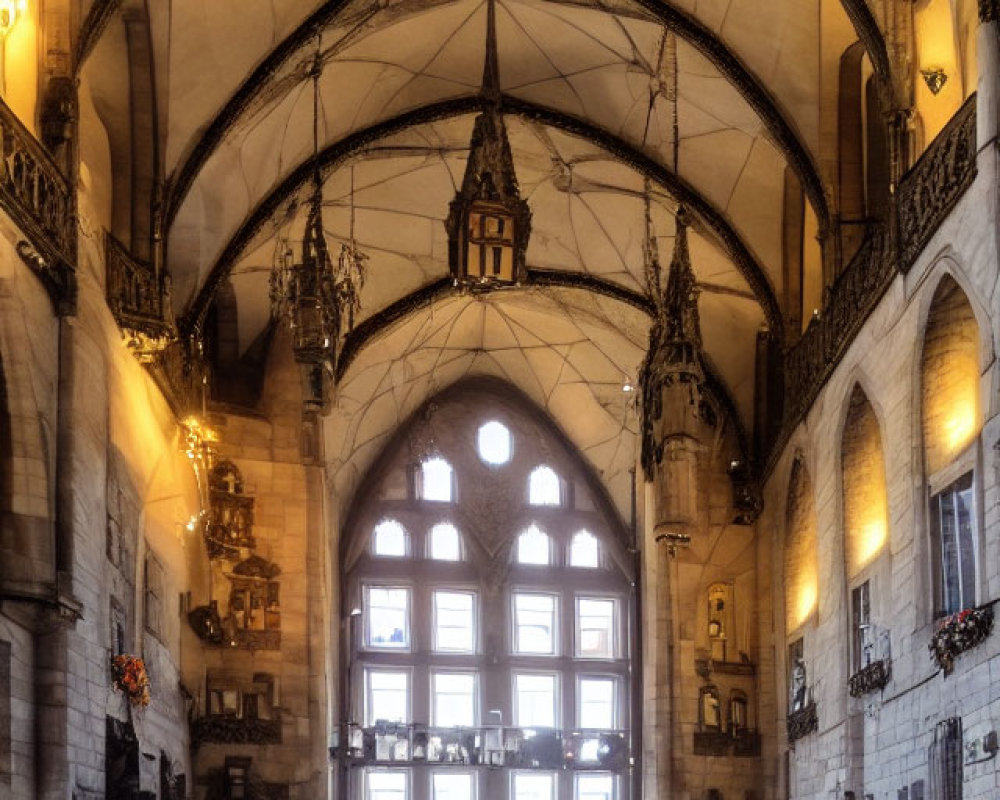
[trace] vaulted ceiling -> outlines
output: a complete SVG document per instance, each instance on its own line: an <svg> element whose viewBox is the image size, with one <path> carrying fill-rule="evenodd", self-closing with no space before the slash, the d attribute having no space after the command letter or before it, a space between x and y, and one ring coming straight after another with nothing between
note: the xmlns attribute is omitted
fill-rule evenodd
<svg viewBox="0 0 1000 800"><path fill-rule="evenodd" d="M752 423L755 338L762 325L781 330L783 222L786 174L795 174L822 228L830 215L816 164L820 162L820 0L495 0L502 105L522 195L532 208L532 234L527 253L530 285L481 296L456 295L449 285L445 217L464 173L473 121L479 110L486 38L487 0L364 0L306 3L299 0L178 0L150 11L162 167L167 180L164 204L167 262L173 281L175 310L188 326L200 323L219 284L230 280L237 299L240 347L249 347L269 322L267 279L280 241L302 239L313 142L311 66L321 52L319 144L323 178L324 224L332 244L348 239L353 212L357 244L370 257L360 317L329 424L330 456L355 473L375 456L358 454L378 443L431 392L468 373L499 374L515 383L549 410L611 483L620 482L635 458L635 428L621 384L636 377L650 323L642 268L646 201L663 264L672 253L678 204L694 212L691 244L706 351L745 428ZM583 423L577 412L590 404L610 419ZM677 101L671 98L675 62Z"/></svg>

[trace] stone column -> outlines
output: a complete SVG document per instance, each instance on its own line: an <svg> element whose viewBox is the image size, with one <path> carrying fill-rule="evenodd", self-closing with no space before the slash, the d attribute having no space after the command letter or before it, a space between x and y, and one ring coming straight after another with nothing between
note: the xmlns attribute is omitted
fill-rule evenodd
<svg viewBox="0 0 1000 800"><path fill-rule="evenodd" d="M977 146L980 150L989 142L995 140L1000 130L1000 32L998 19L1000 4L1000 0L979 0L979 14L980 22L977 44L978 74L977 119Z"/></svg>

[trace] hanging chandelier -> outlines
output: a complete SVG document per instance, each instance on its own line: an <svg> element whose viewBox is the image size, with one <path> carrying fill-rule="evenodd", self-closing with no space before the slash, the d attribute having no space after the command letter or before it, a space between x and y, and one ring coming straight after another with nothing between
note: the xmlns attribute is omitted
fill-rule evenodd
<svg viewBox="0 0 1000 800"><path fill-rule="evenodd" d="M294 355L299 363L313 366L318 372L310 376L311 381L335 375L343 338L353 329L354 319L360 308L360 293L364 283L367 257L357 246L354 233L354 178L352 165L350 195L351 210L349 240L341 245L339 256L334 261L325 233L322 214L323 194L318 148L319 102L319 78L322 71L322 59L318 46L311 74L313 85L313 167L312 186L300 257L297 261L287 240L280 243L270 277L270 294L272 317L286 321L292 334Z"/></svg>

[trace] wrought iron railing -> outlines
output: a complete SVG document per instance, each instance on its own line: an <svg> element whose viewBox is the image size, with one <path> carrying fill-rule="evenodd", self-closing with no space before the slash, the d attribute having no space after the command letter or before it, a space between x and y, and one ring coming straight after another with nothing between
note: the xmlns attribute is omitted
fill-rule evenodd
<svg viewBox="0 0 1000 800"><path fill-rule="evenodd" d="M862 245L826 294L823 307L797 342L785 353L786 426L771 455L779 453L787 437L813 403L820 390L855 337L896 276L908 270L976 176L976 104L973 95L946 126L916 163L902 178L895 194L889 221L872 225Z"/></svg>
<svg viewBox="0 0 1000 800"><path fill-rule="evenodd" d="M106 296L108 304L128 346L142 363L149 363L176 338L176 332L172 316L169 280L165 273L157 275L151 263L134 258L118 240L109 233L106 237Z"/></svg>
<svg viewBox="0 0 1000 800"><path fill-rule="evenodd" d="M553 769L572 768L620 771L626 768L629 758L628 736L622 731L536 729L495 726L440 728L414 723L380 722L370 728L351 723L339 732L339 746L331 748L330 756L354 765L393 764L479 765L525 769Z"/></svg>
<svg viewBox="0 0 1000 800"><path fill-rule="evenodd" d="M210 715L193 720L191 727L192 742L196 747L203 743L219 743L261 745L280 744L283 738L280 719L263 719L225 715Z"/></svg>
<svg viewBox="0 0 1000 800"><path fill-rule="evenodd" d="M12 219L26 238L17 248L24 260L39 274L59 311L69 313L75 303L75 263L76 259L75 204L72 186L43 147L4 102L0 99L0 206Z"/></svg>

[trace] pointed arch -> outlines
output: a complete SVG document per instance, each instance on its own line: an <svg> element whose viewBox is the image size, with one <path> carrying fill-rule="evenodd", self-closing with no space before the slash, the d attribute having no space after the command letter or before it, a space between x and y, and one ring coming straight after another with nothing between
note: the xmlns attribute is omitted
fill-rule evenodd
<svg viewBox="0 0 1000 800"><path fill-rule="evenodd" d="M788 484L785 524L785 538L783 555L786 626L787 634L796 631L812 618L818 607L819 582L817 525L814 490L808 468L800 455L793 462Z"/></svg>
<svg viewBox="0 0 1000 800"><path fill-rule="evenodd" d="M979 328L972 306L962 289L950 275L944 274L933 293L923 334L920 362L921 427L926 475L933 475L953 461L977 436L981 423L979 404Z"/></svg>
<svg viewBox="0 0 1000 800"><path fill-rule="evenodd" d="M842 433L840 449L844 547L844 558L848 582L855 577L882 553L888 539L888 507L884 449L880 423L871 402L859 383L855 383L848 400Z"/></svg>

